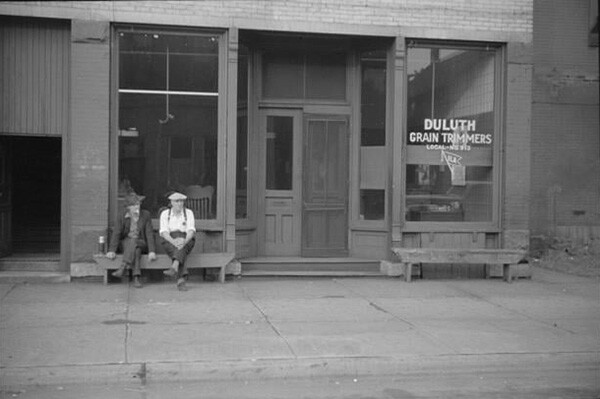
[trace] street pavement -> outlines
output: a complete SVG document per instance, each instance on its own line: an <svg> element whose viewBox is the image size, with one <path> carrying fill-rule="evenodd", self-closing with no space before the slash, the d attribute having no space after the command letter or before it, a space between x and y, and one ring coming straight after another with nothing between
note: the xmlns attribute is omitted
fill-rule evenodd
<svg viewBox="0 0 600 399"><path fill-rule="evenodd" d="M409 283L391 277L335 278L234 278L223 284L192 277L188 292L179 292L172 282L147 283L142 290L125 283L74 282L65 284L0 284L0 387L5 392L27 385L116 382L145 384L162 381L240 381L337 376L350 377L455 372L491 367L519 365L519 370L550 363L557 369L567 368L579 375L576 384L600 395L600 292L598 280L534 268L531 279L520 279L509 285L498 279L482 280L419 280Z"/></svg>

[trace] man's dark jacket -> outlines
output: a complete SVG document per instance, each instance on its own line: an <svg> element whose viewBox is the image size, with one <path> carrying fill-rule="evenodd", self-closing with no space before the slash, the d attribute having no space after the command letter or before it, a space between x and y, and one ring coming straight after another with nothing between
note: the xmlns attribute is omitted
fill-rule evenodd
<svg viewBox="0 0 600 399"><path fill-rule="evenodd" d="M142 240L147 244L149 252L156 252L155 240L150 213L146 210L140 210L140 216L137 224L138 234L138 240ZM131 224L131 217L125 217L128 211L124 211L118 219L117 226L112 229L110 244L108 250L110 252L116 252L119 245L120 241L128 236Z"/></svg>

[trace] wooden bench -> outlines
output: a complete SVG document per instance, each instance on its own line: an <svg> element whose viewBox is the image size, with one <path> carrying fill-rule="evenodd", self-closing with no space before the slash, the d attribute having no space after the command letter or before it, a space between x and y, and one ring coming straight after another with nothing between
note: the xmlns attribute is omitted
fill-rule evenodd
<svg viewBox="0 0 600 399"><path fill-rule="evenodd" d="M510 283L513 277L511 268L526 258L526 251L513 249L459 249L437 248L392 248L392 251L400 262L405 264L405 281L411 282L412 264L428 263L443 264L485 264L485 277L489 278L489 264L502 264L503 280Z"/></svg>
<svg viewBox="0 0 600 399"><path fill-rule="evenodd" d="M225 271L226 267L234 258L236 254L230 253L191 253L186 260L187 269L196 269L219 268L219 282L225 283ZM166 254L157 254L157 258L153 261L149 261L147 255L142 255L141 260L141 269L167 270L170 266L172 262ZM95 262L104 268L104 284L108 284L108 276L111 270L117 270L122 262L122 255L118 255L112 260L107 258L103 255L94 255Z"/></svg>

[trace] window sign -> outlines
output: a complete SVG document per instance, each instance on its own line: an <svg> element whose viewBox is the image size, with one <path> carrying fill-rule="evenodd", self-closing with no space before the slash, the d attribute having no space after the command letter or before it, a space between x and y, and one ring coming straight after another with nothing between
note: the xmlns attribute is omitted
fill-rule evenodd
<svg viewBox="0 0 600 399"><path fill-rule="evenodd" d="M491 221L493 204L493 147L496 140L494 103L495 71L495 51L472 49L474 50L415 46L408 49L408 99L406 145L407 149L406 178L406 221L469 222Z"/></svg>

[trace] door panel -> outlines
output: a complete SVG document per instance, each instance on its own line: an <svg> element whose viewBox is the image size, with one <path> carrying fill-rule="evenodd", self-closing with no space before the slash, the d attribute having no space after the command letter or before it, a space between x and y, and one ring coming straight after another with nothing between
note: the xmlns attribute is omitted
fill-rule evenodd
<svg viewBox="0 0 600 399"><path fill-rule="evenodd" d="M262 253L267 256L300 256L301 240L301 213L300 206L301 174L300 157L301 145L301 112L292 110L263 110L261 114L261 140L265 144L261 146L262 153L261 184L264 190L264 216L261 223L262 231L260 235L262 242Z"/></svg>
<svg viewBox="0 0 600 399"><path fill-rule="evenodd" d="M304 152L303 225L302 256L346 256L348 252L347 246L348 184L348 122L345 116L314 116L310 115L305 117Z"/></svg>
<svg viewBox="0 0 600 399"><path fill-rule="evenodd" d="M11 152L8 148L9 144L8 140L4 138L0 138L0 257L9 255L12 251L11 220L12 208L11 177L10 173L11 161L9 159Z"/></svg>

